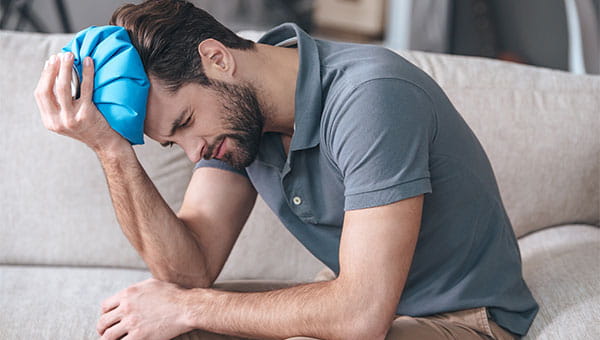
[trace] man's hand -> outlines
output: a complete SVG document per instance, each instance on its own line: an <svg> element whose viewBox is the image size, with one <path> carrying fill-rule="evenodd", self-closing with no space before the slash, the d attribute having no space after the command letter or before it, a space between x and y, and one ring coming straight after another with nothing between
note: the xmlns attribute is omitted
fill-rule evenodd
<svg viewBox="0 0 600 340"><path fill-rule="evenodd" d="M182 297L183 289L177 285L157 280L152 278L132 286L105 300L101 306L103 313L97 324L97 330L103 340L110 340L122 338L128 340L144 339L153 340L167 340L193 330L184 324L184 317L182 313L185 309Z"/></svg>
<svg viewBox="0 0 600 340"><path fill-rule="evenodd" d="M81 85L81 95L79 99L73 99L71 95L71 80L73 60L73 53L65 53L58 56L53 56L46 62L34 94L41 116L44 125L47 129L78 140L84 143L96 151L100 150L101 148L128 144L126 140L111 128L92 101L94 77L94 68L92 59L88 56L84 60L83 77Z"/></svg>

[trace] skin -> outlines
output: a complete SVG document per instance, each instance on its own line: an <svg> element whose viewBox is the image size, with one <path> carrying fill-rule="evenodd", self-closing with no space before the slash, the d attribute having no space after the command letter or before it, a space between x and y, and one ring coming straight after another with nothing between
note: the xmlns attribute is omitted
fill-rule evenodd
<svg viewBox="0 0 600 340"><path fill-rule="evenodd" d="M218 169L202 168L195 171L188 187L181 210L176 214L166 204L141 166L128 142L111 129L91 101L93 89L93 67L85 61L80 99L72 100L70 93L72 54L66 54L57 58L53 56L46 64L35 92L44 125L50 130L83 142L96 153L104 170L115 210L123 232L148 265L153 278L134 285L105 300L101 306L102 312L96 331L105 339L169 339L194 329L246 337L282 339L297 336L307 336L323 339L383 339L389 329L409 271L420 227L423 200L420 196L378 207L345 212L340 249L340 273L337 279L266 292L238 293L210 289L221 270L252 208L257 195L250 182L242 176ZM232 50L209 38L198 46L198 54L210 79L243 86L251 83L264 117L262 132L279 132L287 152L294 130L294 97L298 66L297 50L258 44L255 51ZM207 153L223 134L232 133L223 122L228 113L217 91L192 84L185 85L175 93L168 93L157 79L151 78L145 134L162 144L175 143L184 150L192 162L213 155ZM186 126L178 128L170 137L171 126L186 107L193 115ZM226 138L226 154L235 158L241 146Z"/></svg>

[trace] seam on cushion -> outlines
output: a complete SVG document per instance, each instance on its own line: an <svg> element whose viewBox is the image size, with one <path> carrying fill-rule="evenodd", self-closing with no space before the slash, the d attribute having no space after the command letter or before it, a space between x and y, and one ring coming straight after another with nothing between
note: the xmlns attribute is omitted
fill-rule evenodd
<svg viewBox="0 0 600 340"><path fill-rule="evenodd" d="M526 238L531 235L538 233L544 232L551 229L566 227L564 228L579 227L586 227L595 228L600 230L600 223L597 225L587 223L583 222L565 222L567 223L554 224L547 226L542 227L528 232L517 237L517 240L521 240Z"/></svg>
<svg viewBox="0 0 600 340"><path fill-rule="evenodd" d="M528 93L533 93L540 92L546 94L559 94L563 95L566 93L575 93L579 95L583 93L589 95L593 97L596 93L596 92L592 87L591 91L589 86L583 86L580 88L572 89L572 87L561 89L542 89L538 88L530 89ZM502 90L509 92L523 93L523 89L518 88L502 87L491 87L480 86L476 87L472 86L464 86L450 85L446 84L442 87L445 92L449 90L470 90L474 91L479 90L484 90L488 91L491 90L495 91Z"/></svg>

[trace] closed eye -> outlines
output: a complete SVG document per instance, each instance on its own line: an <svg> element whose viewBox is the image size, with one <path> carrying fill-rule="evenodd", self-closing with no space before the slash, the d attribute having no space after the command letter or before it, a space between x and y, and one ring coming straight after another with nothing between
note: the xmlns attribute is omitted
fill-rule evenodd
<svg viewBox="0 0 600 340"><path fill-rule="evenodd" d="M172 147L174 143L172 142L166 142L159 144L163 147Z"/></svg>
<svg viewBox="0 0 600 340"><path fill-rule="evenodd" d="M186 127L190 122L191 121L192 115L190 115L183 124L180 125L180 128Z"/></svg>

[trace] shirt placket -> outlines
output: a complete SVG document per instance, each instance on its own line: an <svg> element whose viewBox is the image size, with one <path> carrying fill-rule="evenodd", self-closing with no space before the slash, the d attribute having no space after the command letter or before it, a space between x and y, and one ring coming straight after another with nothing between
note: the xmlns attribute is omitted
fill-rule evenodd
<svg viewBox="0 0 600 340"><path fill-rule="evenodd" d="M308 193L302 188L307 188L309 187L307 183L302 183L303 179L302 176L294 176L291 165L293 157L293 152L292 152L283 167L281 177L281 185L286 202L295 215L305 222L310 223L315 223L315 219L311 212L310 205L310 201L308 198Z"/></svg>

